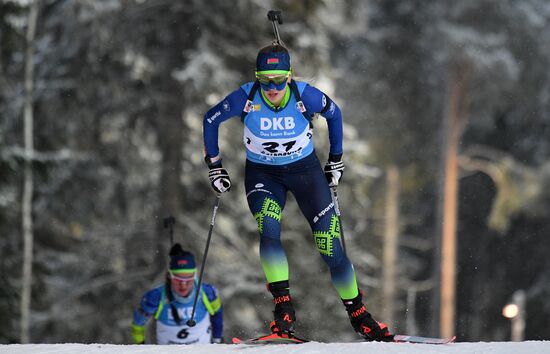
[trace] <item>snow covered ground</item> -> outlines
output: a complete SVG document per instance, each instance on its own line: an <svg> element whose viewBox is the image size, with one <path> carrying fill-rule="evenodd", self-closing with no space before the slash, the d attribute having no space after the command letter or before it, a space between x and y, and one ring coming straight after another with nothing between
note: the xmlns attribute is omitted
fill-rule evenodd
<svg viewBox="0 0 550 354"><path fill-rule="evenodd" d="M457 343L442 345L431 345L396 343L320 343L314 342L297 345L269 345L265 346L235 345L208 345L170 346L148 345L74 344L68 344L0 345L0 354L67 354L71 353L84 354L93 353L110 354L152 354L157 353L168 354L172 353L185 354L321 354L353 354L357 353L380 354L476 354L550 354L550 341L529 341L525 342L497 342Z"/></svg>

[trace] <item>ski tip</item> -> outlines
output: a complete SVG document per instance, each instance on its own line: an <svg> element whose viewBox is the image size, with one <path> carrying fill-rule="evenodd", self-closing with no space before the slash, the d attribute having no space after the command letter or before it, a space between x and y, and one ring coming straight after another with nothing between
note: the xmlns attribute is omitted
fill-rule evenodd
<svg viewBox="0 0 550 354"><path fill-rule="evenodd" d="M418 336L400 335L396 334L398 335L394 335L394 342L407 343L433 344L445 344L455 342L456 336L445 338L434 338Z"/></svg>
<svg viewBox="0 0 550 354"><path fill-rule="evenodd" d="M242 340L236 337L233 337L232 339L232 343L235 344L241 344L242 341L240 341Z"/></svg>

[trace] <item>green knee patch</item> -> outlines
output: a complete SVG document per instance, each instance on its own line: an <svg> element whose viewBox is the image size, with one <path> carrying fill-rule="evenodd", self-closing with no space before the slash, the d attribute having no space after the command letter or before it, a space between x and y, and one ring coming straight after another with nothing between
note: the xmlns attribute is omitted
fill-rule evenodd
<svg viewBox="0 0 550 354"><path fill-rule="evenodd" d="M263 228L264 218L267 216L272 218L279 222L280 222L281 218L282 211L280 206L274 199L266 198L263 203L262 208L259 212L254 214L254 216L258 224L259 233L263 233Z"/></svg>
<svg viewBox="0 0 550 354"><path fill-rule="evenodd" d="M336 215L332 215L331 220L330 227L328 231L317 231L313 232L314 239L317 247L320 253L327 256L333 256L333 239L340 239L340 226L339 221Z"/></svg>

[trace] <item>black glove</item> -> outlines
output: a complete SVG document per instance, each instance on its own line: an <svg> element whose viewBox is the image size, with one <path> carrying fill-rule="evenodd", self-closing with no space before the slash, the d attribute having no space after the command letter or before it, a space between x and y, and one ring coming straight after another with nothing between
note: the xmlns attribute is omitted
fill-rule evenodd
<svg viewBox="0 0 550 354"><path fill-rule="evenodd" d="M207 156L205 160L210 170L208 175L211 185L215 192L220 194L230 190L231 186L231 181L229 177L228 172L222 166L221 159L212 164L211 159Z"/></svg>
<svg viewBox="0 0 550 354"><path fill-rule="evenodd" d="M328 161L325 165L324 170L325 176L330 187L336 187L339 183L339 182L343 175L344 168L344 164L342 160L342 154L334 155L329 153L329 157Z"/></svg>

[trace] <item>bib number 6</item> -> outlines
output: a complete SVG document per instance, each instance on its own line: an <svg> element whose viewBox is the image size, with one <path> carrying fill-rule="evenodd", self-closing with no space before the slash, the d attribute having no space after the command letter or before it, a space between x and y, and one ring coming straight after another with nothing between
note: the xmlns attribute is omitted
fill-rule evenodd
<svg viewBox="0 0 550 354"><path fill-rule="evenodd" d="M183 329L177 334L177 338L182 339L188 338L189 334L188 330L184 328L185 329Z"/></svg>

